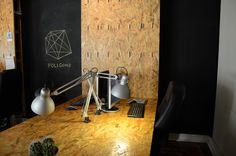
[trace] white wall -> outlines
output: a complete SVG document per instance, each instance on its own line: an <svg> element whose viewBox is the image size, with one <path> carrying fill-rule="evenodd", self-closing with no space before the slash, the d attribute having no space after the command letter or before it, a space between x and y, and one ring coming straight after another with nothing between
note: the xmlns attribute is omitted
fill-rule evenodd
<svg viewBox="0 0 236 156"><path fill-rule="evenodd" d="M236 0L221 0L220 30L219 53L218 77L217 86L216 102L215 115L213 138L224 156L236 156Z"/></svg>

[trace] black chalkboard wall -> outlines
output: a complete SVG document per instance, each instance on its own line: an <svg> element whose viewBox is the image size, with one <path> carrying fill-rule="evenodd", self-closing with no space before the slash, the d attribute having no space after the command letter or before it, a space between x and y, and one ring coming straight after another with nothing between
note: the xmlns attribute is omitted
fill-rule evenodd
<svg viewBox="0 0 236 156"><path fill-rule="evenodd" d="M161 0L160 35L160 56L159 89L159 100L162 99L169 81L172 80L186 84L187 96L183 108L182 107L180 117L173 130L173 132L180 133L203 134L208 135L212 135L214 116L217 71L218 53L219 26L220 4L220 0L208 0L210 1L202 0L195 1L183 0Z"/></svg>
<svg viewBox="0 0 236 156"><path fill-rule="evenodd" d="M81 6L80 1L76 0L38 0L36 1L23 1L23 20L24 36L23 40L24 56L25 89L26 91L26 101L27 113L29 116L33 114L30 108L31 103L34 98L34 91L41 88L46 84L52 90L81 75ZM60 103L71 98L81 95L81 85L80 85L56 97L53 97L56 103Z"/></svg>

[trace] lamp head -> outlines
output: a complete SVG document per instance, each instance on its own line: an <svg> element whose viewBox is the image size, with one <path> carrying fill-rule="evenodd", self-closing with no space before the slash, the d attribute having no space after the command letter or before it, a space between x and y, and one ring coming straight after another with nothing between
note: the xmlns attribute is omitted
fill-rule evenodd
<svg viewBox="0 0 236 156"><path fill-rule="evenodd" d="M31 105L31 110L35 113L39 115L47 115L53 112L54 112L55 108L55 106L54 102L50 96L50 90L47 88L42 88L40 92L40 95L36 96L36 97L33 101Z"/></svg>
<svg viewBox="0 0 236 156"><path fill-rule="evenodd" d="M118 77L118 82L112 89L111 94L116 97L123 99L126 99L130 97L130 90L128 86L128 75L126 74L120 74Z"/></svg>

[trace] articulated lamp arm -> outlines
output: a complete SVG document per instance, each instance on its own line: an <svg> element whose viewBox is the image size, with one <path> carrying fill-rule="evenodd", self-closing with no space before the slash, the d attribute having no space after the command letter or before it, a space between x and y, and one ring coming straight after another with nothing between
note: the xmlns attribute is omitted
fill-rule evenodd
<svg viewBox="0 0 236 156"><path fill-rule="evenodd" d="M94 80L97 74L97 68L91 68L93 69L84 71L85 74L63 85L55 90L51 93L50 94L50 90L46 88L41 89L40 95L35 98L31 105L31 108L34 113L41 115L45 115L49 114L53 112L55 108L55 105L51 97L49 96L55 96L59 95L64 92L80 84L84 81L87 80L89 85L89 89L88 94L86 100L85 106L83 108L83 114L84 122L88 123L90 121L88 115L88 109L92 93L93 95L97 106L97 110L96 114L100 114L101 108L101 104L99 99L95 93L93 86Z"/></svg>
<svg viewBox="0 0 236 156"><path fill-rule="evenodd" d="M83 75L61 86L55 90L49 95L54 96L56 96L76 86L82 83L82 82L91 78L94 78L96 76L97 72L98 71L94 71L90 70L91 71L88 71Z"/></svg>

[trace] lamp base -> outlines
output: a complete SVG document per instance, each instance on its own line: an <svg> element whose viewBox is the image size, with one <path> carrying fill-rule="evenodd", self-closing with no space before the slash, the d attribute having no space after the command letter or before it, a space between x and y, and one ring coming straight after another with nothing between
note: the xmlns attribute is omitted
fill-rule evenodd
<svg viewBox="0 0 236 156"><path fill-rule="evenodd" d="M105 112L111 113L112 112L118 112L119 110L120 109L114 106L113 107L109 109L106 105L103 105L102 107L102 111Z"/></svg>
<svg viewBox="0 0 236 156"><path fill-rule="evenodd" d="M89 123L91 120L90 121L89 117L85 117L84 120L85 123Z"/></svg>
<svg viewBox="0 0 236 156"><path fill-rule="evenodd" d="M101 110L96 110L95 115L101 115Z"/></svg>

